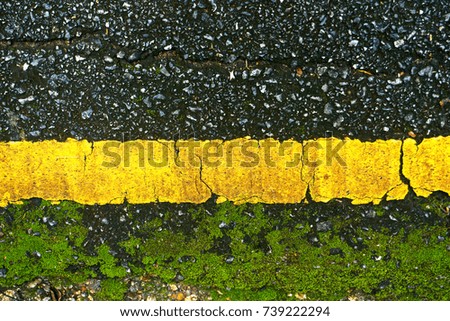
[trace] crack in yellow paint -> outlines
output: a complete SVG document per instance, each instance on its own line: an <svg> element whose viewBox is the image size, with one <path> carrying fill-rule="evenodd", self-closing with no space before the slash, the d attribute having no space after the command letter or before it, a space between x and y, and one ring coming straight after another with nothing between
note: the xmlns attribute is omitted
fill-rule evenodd
<svg viewBox="0 0 450 321"><path fill-rule="evenodd" d="M433 191L443 191L450 195L450 136L444 137L443 136L424 139L419 145L414 139L405 139L403 146L403 173L408 180L410 185L418 196L428 197Z"/></svg>
<svg viewBox="0 0 450 321"><path fill-rule="evenodd" d="M404 198L408 191L408 186L402 182L399 173L401 148L402 142L395 140L368 142L362 142L356 139L349 139L341 140L333 138L326 139L322 138L314 141L309 141L304 145L308 150L308 159L306 163L317 164L317 166L304 166L307 176L313 174L313 179L309 185L312 200L326 202L334 198L350 198L353 204L379 203L385 196L387 200ZM337 154L332 154L334 150Z"/></svg>
<svg viewBox="0 0 450 321"><path fill-rule="evenodd" d="M308 191L312 201L325 202L335 198L350 198L353 204L378 203L384 199L389 200L404 199L410 186L417 195L426 197L436 190L450 193L450 137L425 138L419 145L412 139L365 142L355 139L322 138L301 143L291 140L281 142L273 139L257 140L242 138L227 141L217 140L196 141L192 140L168 141L149 141L139 140L126 142L108 141L87 142L70 139L65 142L48 141L36 142L0 142L0 206L32 198L41 198L56 202L62 200L71 200L84 204L117 204L125 202L133 203L166 202L179 203L183 202L200 203L207 201L214 194L218 196L217 202L228 200L238 203L295 203L306 201Z"/></svg>
<svg viewBox="0 0 450 321"><path fill-rule="evenodd" d="M258 141L244 138L226 141L219 145L223 152L223 157L217 157L208 160L211 163L219 161L215 166L202 166L202 180L210 187L212 192L222 197L221 200L227 199L238 203L292 203L301 202L306 196L307 184L300 180L302 145L294 141L286 141L282 143L272 139ZM206 159L206 153L204 152L199 156ZM205 150L203 142L200 149Z"/></svg>

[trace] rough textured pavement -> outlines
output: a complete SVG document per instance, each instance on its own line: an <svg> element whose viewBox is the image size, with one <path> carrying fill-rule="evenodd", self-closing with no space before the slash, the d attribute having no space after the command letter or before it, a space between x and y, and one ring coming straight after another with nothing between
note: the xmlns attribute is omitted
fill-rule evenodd
<svg viewBox="0 0 450 321"><path fill-rule="evenodd" d="M409 135L419 138L449 134L450 39L449 34L450 7L446 1L427 1L422 4L410 1L388 2L358 1L283 1L212 1L162 1L117 1L80 3L74 0L62 3L25 1L19 3L3 2L0 6L1 94L0 139L5 141L22 139L35 140L54 138L61 141L69 137L92 140L107 139L189 139L227 139L245 136L300 140L328 135L356 137L367 140L379 138L403 138Z"/></svg>
<svg viewBox="0 0 450 321"><path fill-rule="evenodd" d="M9 0L0 2L0 138L1 142L82 139L90 140L233 139L249 136L253 139L306 140L328 136L365 140L414 138L419 144L425 137L450 136L450 4L447 0L409 1L329 0L311 1L163 1L53 1ZM10 205L0 209L0 298L18 299L106 299L179 298L183 283L204 287L209 291L191 290L200 299L210 298L209 289L218 299L255 299L263 300L316 299L449 300L448 283L449 221L450 203L448 194L436 192L425 199L416 195L412 189L442 181L442 175L429 179L419 167L429 165L428 155L448 157L425 148L420 152L414 142L403 144L408 153L418 152L424 157L400 165L403 171L421 179L408 182L409 190L404 201L382 201L380 205L351 205L348 199L286 205L251 205L215 204L217 197L203 205L156 203L147 204L85 205L65 201L58 205L34 198L22 206ZM141 275L143 271L165 282L156 282ZM417 195L428 196L428 186Z"/></svg>

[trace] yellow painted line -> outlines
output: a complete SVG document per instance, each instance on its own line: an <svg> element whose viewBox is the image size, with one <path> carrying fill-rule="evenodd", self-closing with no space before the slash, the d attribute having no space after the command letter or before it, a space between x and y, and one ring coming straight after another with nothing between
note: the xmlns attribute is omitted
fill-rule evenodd
<svg viewBox="0 0 450 321"><path fill-rule="evenodd" d="M314 156L322 162L317 167L311 166L304 167L308 177L313 177L309 182L312 200L326 202L335 198L347 198L352 199L352 204L379 203L385 196L387 200L403 199L408 191L408 186L402 182L400 175L400 165L402 141L394 140L367 142L356 140L321 139L311 142L307 142L306 146L313 145L320 147L319 149L313 147L309 149ZM336 150L341 146L338 152L339 157L327 161L327 152L329 157L330 150ZM331 145L327 151L326 145Z"/></svg>
<svg viewBox="0 0 450 321"><path fill-rule="evenodd" d="M214 195L218 195L218 202L229 200L238 203L295 203L306 201L308 192L312 201L326 202L335 198L349 198L354 204L379 203L382 199L391 200L403 199L408 191L406 180L417 195L426 196L435 191L450 193L450 137L425 138L419 145L413 139L364 142L354 139L339 140L334 138L325 138L300 142L291 140L282 142L271 139L255 140L244 138L226 141L217 140L205 141L149 141L139 140L126 142L110 141L87 142L70 139L65 142L48 141L36 142L0 142L0 206L31 198L40 198L52 201L71 200L84 204L118 204L126 201L130 203L173 202L203 203Z"/></svg>
<svg viewBox="0 0 450 321"><path fill-rule="evenodd" d="M424 140L421 144L417 145L413 139L407 139L404 144L403 151L404 156L403 171L404 175L410 180L410 185L418 196L428 197L433 191L443 191L450 195L450 137L437 137Z"/></svg>

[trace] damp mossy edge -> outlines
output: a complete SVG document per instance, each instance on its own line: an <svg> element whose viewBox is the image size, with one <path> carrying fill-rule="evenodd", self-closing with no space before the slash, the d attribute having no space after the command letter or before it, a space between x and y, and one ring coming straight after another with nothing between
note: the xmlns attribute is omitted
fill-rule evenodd
<svg viewBox="0 0 450 321"><path fill-rule="evenodd" d="M214 300L294 300L301 297L310 300L341 300L357 295L372 300L450 300L448 287L450 271L449 214L450 205L448 197L431 197L427 199L416 198L408 203L354 206L340 202L319 205L277 206L254 204L235 205L229 202L220 204L191 206L184 212L158 208L153 205L137 207L129 204L121 205L128 214L128 225L135 227L123 237L93 242L89 223L92 218L88 206L66 201L53 205L43 200L30 200L21 205L10 205L0 211L0 270L0 290L20 286L37 278L46 278L53 284L61 286L82 282L90 278L101 278L101 289L93 298L100 300L119 300L124 298L129 278L133 276L146 276L157 277L168 283L180 282L209 290ZM408 206L413 208L409 214Z"/></svg>

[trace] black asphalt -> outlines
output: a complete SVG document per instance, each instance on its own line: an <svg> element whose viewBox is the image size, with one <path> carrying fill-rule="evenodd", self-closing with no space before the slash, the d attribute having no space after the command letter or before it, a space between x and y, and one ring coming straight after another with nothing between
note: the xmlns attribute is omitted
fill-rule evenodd
<svg viewBox="0 0 450 321"><path fill-rule="evenodd" d="M244 136L300 140L330 135L368 140L383 138L425 137L450 134L450 81L449 36L450 4L446 1L385 1L209 1L105 1L77 2L8 1L0 3L0 140L83 139L185 139L232 138Z"/></svg>
<svg viewBox="0 0 450 321"><path fill-rule="evenodd" d="M60 1L6 0L0 2L0 141L55 139L61 141L71 138L92 140L169 139L230 139L244 136L302 140L328 136L357 138L367 140L413 137L450 136L450 0L408 1L350 0L194 1L156 1L74 0ZM307 240L314 247L322 247L320 232L329 231L357 251L365 250L369 229L384 235L406 234L417 229L423 231L423 242L445 242L448 253L450 232L429 241L434 226L449 226L450 196L439 191L426 199L415 196L412 189L404 200L352 206L349 200L341 199L323 203L280 205L243 205L242 216L250 215L256 206L273 225L273 229L312 227ZM161 229L195 238L200 223L194 212L216 215L222 210L213 198L203 205L162 203L83 206L83 225L90 230L82 249L93 256L102 243L111 247L110 253L124 267L141 265L140 259L124 252L120 243L135 237L144 240L149 239L147 224L157 217L162 218ZM225 230L224 237L215 239L211 252L230 261L232 239ZM25 216L42 205L40 199L30 199L22 208ZM223 229L249 229L246 221L237 220ZM258 247L272 254L263 241L270 230L261 230ZM0 210L0 215L11 221L14 204ZM372 294L386 287L385 279L374 285ZM0 276L7 276L9 266L0 264ZM325 255L343 254L340 248L334 249ZM22 231L33 231L25 219ZM392 259L388 245L383 260ZM410 284L412 293L423 284ZM281 213L289 213L289 220L284 223ZM0 226L1 237L7 233L7 227ZM428 272L416 267L418 276ZM361 264L361 276L365 275L366 266ZM441 284L439 280L430 278L431 284ZM331 225L332 220L343 224ZM247 235L240 241L246 244Z"/></svg>

